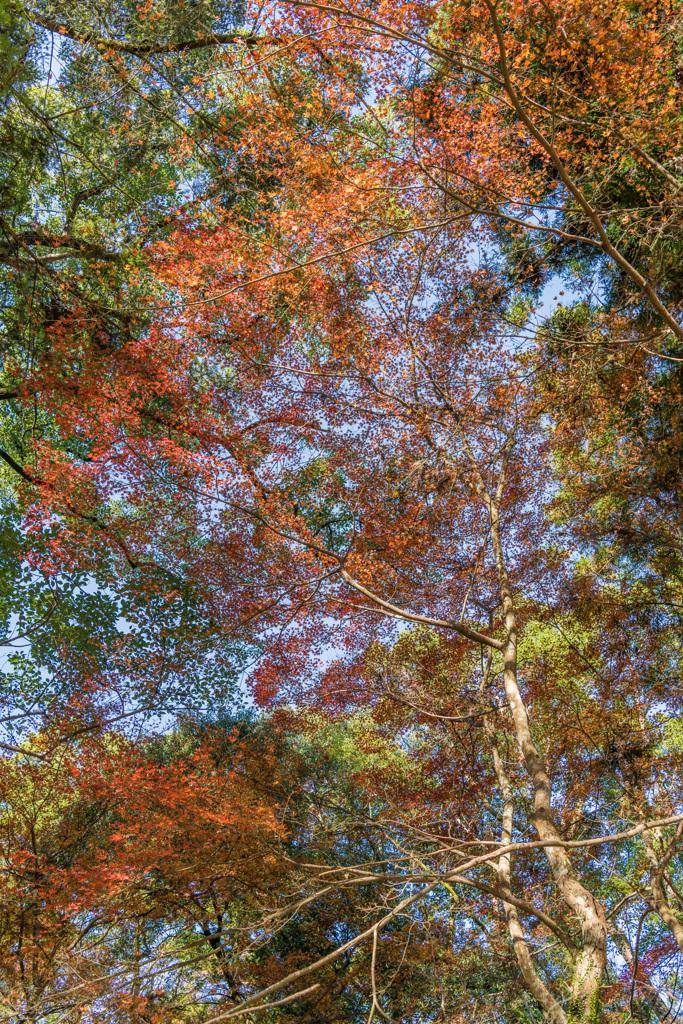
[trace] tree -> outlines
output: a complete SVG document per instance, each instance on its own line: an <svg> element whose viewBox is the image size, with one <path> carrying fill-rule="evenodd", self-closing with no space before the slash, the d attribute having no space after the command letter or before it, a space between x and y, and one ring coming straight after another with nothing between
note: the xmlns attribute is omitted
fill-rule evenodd
<svg viewBox="0 0 683 1024"><path fill-rule="evenodd" d="M146 247L165 236L179 217L196 225L212 219L214 206L249 210L261 186L240 143L243 127L225 64L207 33L218 24L232 28L221 40L245 52L239 27L242 12L229 5L211 13L206 5L166 5L163 16L126 3L96 14L79 5L47 4L25 8L17 4L7 6L10 45L0 131L3 138L1 239L3 398L2 456L8 473L50 487L37 471L36 454L45 442L61 451L61 457L88 461L93 451L59 418L78 397L83 362L92 359L104 368L149 326L148 300L154 293L154 281L147 273ZM112 21L123 30L123 40L108 35Z"/></svg>
<svg viewBox="0 0 683 1024"><path fill-rule="evenodd" d="M272 961L282 972L226 1014L242 1014L296 989L357 949L370 949L370 1015L393 1015L391 984L382 991L383 938L405 921L437 920L449 958L455 957L454 901L459 909L461 963L472 950L462 938L477 928L479 965L513 950L524 997L553 1022L591 1020L632 1010L665 1019L677 1011L678 981L666 978L668 960L683 951L675 861L681 834L678 757L678 626L671 596L657 618L640 614L658 588L672 594L664 558L650 566L644 602L624 600L621 581L590 543L615 525L586 483L615 458L605 447L636 407L681 340L675 275L679 134L675 97L676 17L647 9L483 5L337 8L289 3L260 13L264 57L248 54L238 105L250 127L240 138L266 186L248 218L238 206L217 204L202 224L188 214L149 250L148 329L142 324L104 357L90 346L79 361L79 386L70 401L47 359L38 364L35 381L59 402L56 433L40 443L21 495L38 517L59 516L62 558L92 537L144 579L174 578L202 598L225 633L246 644L258 622L262 654L252 674L253 691L265 706L311 706L327 721L362 713L363 744L385 728L423 769L414 789L370 759L358 777L381 806L390 849L350 864L332 847L319 885L314 872L289 906L296 919L330 891L341 899L355 889L375 892L375 909L362 926L352 900L350 935L300 967L301 932L289 966L280 946ZM592 275L572 306L543 322L540 289L551 273ZM592 377L600 407L555 431L552 414ZM625 483L644 466L630 437L622 452L626 474L611 476L609 497L619 506ZM480 1008L466 984L457 1010L424 1002L416 1012L477 1014ZM65 320L54 333L53 352L71 352L79 331ZM561 468L582 472L557 498ZM603 462L586 452L585 437L602 442ZM611 943L631 968L619 978ZM626 396L620 382L635 368L639 377ZM87 456L66 446L72 437L87 441ZM600 310L591 288L610 286ZM582 349L590 353L587 373L575 364ZM111 45L118 54L151 42ZM618 351L614 375L600 365ZM362 827L379 828L370 808ZM632 90L636 70L647 88Z"/></svg>
<svg viewBox="0 0 683 1024"><path fill-rule="evenodd" d="M232 752L232 765L221 770L206 744L181 752L167 765L149 756L153 751L110 733L68 749L50 750L50 742L35 738L46 754L39 760L20 755L4 761L2 785L3 887L3 998L10 1011L22 1019L38 1020L58 1013L75 1020L86 1014L122 1014L137 1020L181 1011L189 998L214 991L218 999L232 993L236 984L224 959L231 931L221 929L220 901L244 916L271 872L271 849L279 831L272 809L239 765L239 751Z"/></svg>
<svg viewBox="0 0 683 1024"><path fill-rule="evenodd" d="M76 420L97 418L101 395L88 390L84 366L91 362L99 369L98 387L113 375L137 373L136 388L144 387L146 357L131 367L130 348L149 324L147 301L154 284L146 269L145 247L168 231L181 211L200 223L214 201L238 206L253 184L246 165L230 193L224 173L240 129L223 129L232 99L219 82L210 100L204 82L225 73L216 63L214 42L201 37L214 14L196 7L190 15L170 6L162 23L153 19L155 52L149 53L151 18L124 4L94 24L81 4L71 8L12 4L2 9L8 30L2 89L2 236L0 243L3 379L0 387L4 590L2 612L7 644L24 648L11 654L3 702L6 744L17 747L36 728L54 729L57 741L107 722L197 707L234 685L236 671L247 652L216 636L211 614L180 580L160 571L156 581L132 579L96 540L89 559L62 551L59 530L35 510L31 526L22 516L27 509L17 483L49 499L60 463L68 474L73 458L82 469L97 459L96 443ZM68 503L67 516L107 534L107 518L87 494ZM121 51L92 39L113 18L139 46ZM218 13L238 43L240 12L229 8ZM146 416L160 418L159 403L146 397L141 403ZM120 557L127 558L125 539L108 533ZM176 54L177 39L189 33L188 54Z"/></svg>

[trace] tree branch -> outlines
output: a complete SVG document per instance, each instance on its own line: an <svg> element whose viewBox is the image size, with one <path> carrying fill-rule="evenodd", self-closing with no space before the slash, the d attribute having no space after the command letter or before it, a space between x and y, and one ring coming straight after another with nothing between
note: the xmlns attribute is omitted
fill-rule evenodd
<svg viewBox="0 0 683 1024"><path fill-rule="evenodd" d="M192 50L221 45L243 44L250 47L265 43L279 43L278 37L260 36L249 32L211 33L193 39L162 43L148 42L143 41L139 43L125 42L109 37L100 36L94 33L81 32L63 22L39 16L31 11L30 15L32 22L48 30L70 38L81 43L93 45L100 49L109 50L134 56L147 56Z"/></svg>

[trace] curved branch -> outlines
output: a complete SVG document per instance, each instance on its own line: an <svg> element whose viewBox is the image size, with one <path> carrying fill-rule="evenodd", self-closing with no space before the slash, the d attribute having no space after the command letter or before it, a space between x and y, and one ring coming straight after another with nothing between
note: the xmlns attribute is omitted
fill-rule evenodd
<svg viewBox="0 0 683 1024"><path fill-rule="evenodd" d="M32 22L47 30L65 36L81 43L92 44L98 48L136 56L146 56L171 53L204 48L221 45L242 44L251 47L270 42L277 43L278 37L261 36L248 32L212 33L193 39L165 43L143 42L137 43L125 42L109 37L100 36L94 33L80 32L76 29L60 21L43 17L35 13L29 13Z"/></svg>
<svg viewBox="0 0 683 1024"><path fill-rule="evenodd" d="M351 587L379 606L378 610L382 609L391 615L405 620L447 629L454 631L478 644L482 644L500 651L506 646L503 642L474 630L462 623L452 620L441 620L409 612L378 597L353 578L342 567L341 574L346 583Z"/></svg>

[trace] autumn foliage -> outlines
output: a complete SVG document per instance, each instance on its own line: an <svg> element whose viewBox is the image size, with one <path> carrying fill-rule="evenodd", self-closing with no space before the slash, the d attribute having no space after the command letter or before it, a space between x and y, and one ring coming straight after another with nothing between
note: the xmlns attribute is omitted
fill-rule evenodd
<svg viewBox="0 0 683 1024"><path fill-rule="evenodd" d="M0 780L1 994L13 1019L169 1021L255 1019L555 1022L679 1020L682 991L681 558L681 27L678 7L646 2L479 2L318 4L297 0L243 7L167 2L99 8L42 2L0 7L9 39L0 95L6 152L0 250L5 295L2 441L5 581L0 597L9 648Z"/></svg>

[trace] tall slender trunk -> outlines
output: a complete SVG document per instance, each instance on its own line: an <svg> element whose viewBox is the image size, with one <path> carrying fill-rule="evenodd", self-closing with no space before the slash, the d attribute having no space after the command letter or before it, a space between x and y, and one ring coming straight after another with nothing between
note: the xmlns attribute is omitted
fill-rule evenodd
<svg viewBox="0 0 683 1024"><path fill-rule="evenodd" d="M545 1018L552 1024L566 1024L567 1018L561 1006L549 990L539 975L533 962L517 909L511 904L503 900L503 907L512 943L522 975L531 993L541 1008ZM512 842L514 809L514 798L513 789L501 758L496 738L494 726L490 715L484 715L484 729L492 756L497 780L504 802L501 832L501 843L504 847ZM511 854L507 853L500 856L497 865L498 886L505 892L511 892Z"/></svg>
<svg viewBox="0 0 683 1024"><path fill-rule="evenodd" d="M509 434L502 451L501 467L494 496L489 492L461 425L458 424L460 437L472 468L475 486L487 509L490 523L490 536L497 573L507 639L503 652L504 663L503 676L507 700L513 719L517 740L527 772L533 785L534 801L533 823L540 840L562 840L554 821L551 804L552 794L551 783L545 763L533 740L527 710L519 688L517 666L517 623L501 537L500 511L507 465L514 442L514 431ZM571 987L571 1005L569 1021L596 1022L599 1014L600 991L606 965L607 923L604 908L578 878L566 850L556 846L547 846L545 852L558 893L581 925L582 947L576 961Z"/></svg>

